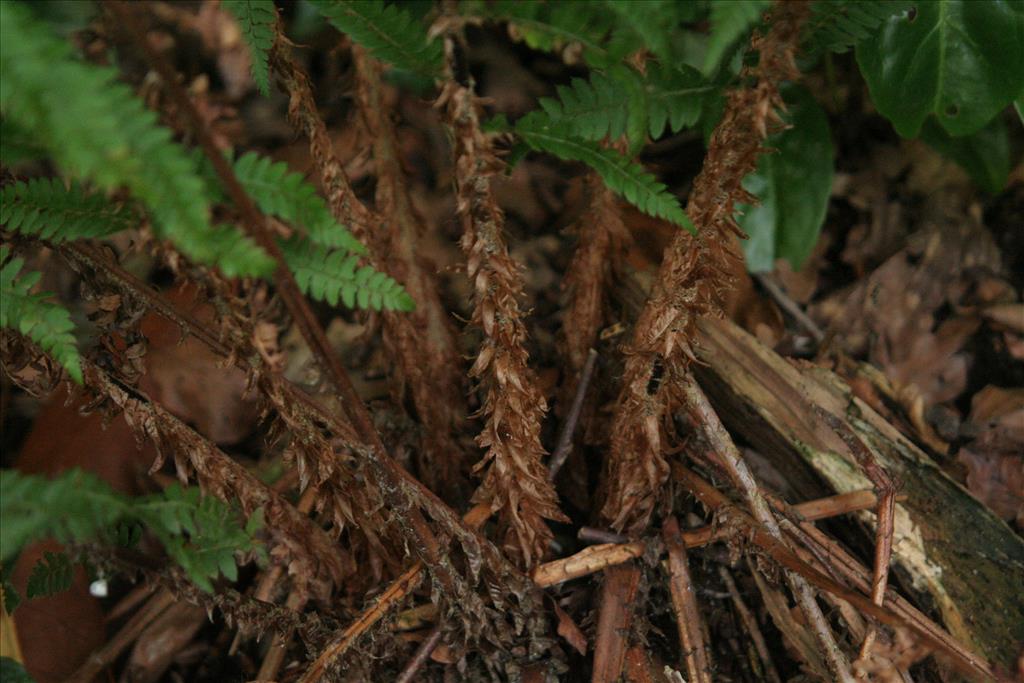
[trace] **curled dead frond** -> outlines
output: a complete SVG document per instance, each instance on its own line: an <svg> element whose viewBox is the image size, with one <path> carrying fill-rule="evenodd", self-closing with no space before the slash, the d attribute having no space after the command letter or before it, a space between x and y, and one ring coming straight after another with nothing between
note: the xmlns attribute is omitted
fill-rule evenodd
<svg viewBox="0 0 1024 683"><path fill-rule="evenodd" d="M785 2L773 9L768 33L752 37L751 47L759 56L757 64L744 69L741 75L744 84L729 94L724 116L713 134L701 172L694 183L686 212L698 230L697 237L680 230L667 249L650 297L639 316L628 349L626 367L614 417L613 436L605 472L605 501L601 516L616 529L636 532L646 527L668 476L660 425L667 403L666 383L681 376L693 354L690 348L694 323L700 316L718 313L721 296L731 285L730 273L740 257L735 236L742 234L734 220L735 204L756 201L740 186L744 176L754 169L766 135L782 123L777 111L784 106L779 90L782 82L799 76L794 59L807 9L806 2Z"/></svg>
<svg viewBox="0 0 1024 683"><path fill-rule="evenodd" d="M565 519L541 461L540 426L547 406L528 363L525 341L527 335L519 302L524 284L520 267L510 256L503 236L504 216L493 197L490 179L501 167L479 125L477 105L471 89L452 80L446 86L437 105L444 107L454 140L457 211L463 223L462 247L467 257L467 274L474 288L473 322L483 330L484 337L470 376L479 379L486 394L481 412L487 421L476 443L487 451L475 471L485 471L484 480L474 497L474 502L488 503L499 516L505 548L525 566L532 566L543 556L552 535L543 519Z"/></svg>

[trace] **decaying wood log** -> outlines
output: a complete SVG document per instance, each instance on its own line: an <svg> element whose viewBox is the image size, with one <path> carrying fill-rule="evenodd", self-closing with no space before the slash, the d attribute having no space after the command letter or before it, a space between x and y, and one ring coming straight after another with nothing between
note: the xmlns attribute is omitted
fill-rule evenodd
<svg viewBox="0 0 1024 683"><path fill-rule="evenodd" d="M852 393L840 377L823 368L789 362L729 321L702 319L695 350L700 363L694 366L699 380L726 426L749 442L787 476L797 494L808 497L822 496L821 480L838 493L872 487L844 442L816 411L815 406L841 419L872 451L879 463L887 470L905 497L896 507L893 559L911 580L913 589L929 601L953 636L1001 666L1012 671L1024 634L1024 542L997 516L944 473L928 455ZM616 290L625 309L633 311L642 299L644 275L633 273ZM858 517L873 530L874 515L862 512Z"/></svg>

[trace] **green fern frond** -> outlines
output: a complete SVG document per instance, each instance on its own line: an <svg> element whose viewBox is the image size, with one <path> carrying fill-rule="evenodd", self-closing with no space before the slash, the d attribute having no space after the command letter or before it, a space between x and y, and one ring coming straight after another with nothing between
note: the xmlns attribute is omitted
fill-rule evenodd
<svg viewBox="0 0 1024 683"><path fill-rule="evenodd" d="M805 51L811 55L826 51L845 53L859 41L874 35L875 31L889 18L906 10L913 4L913 0L817 0L812 6L812 14L804 30Z"/></svg>
<svg viewBox="0 0 1024 683"><path fill-rule="evenodd" d="M138 223L138 217L132 209L113 203L101 194L88 192L79 184L73 182L68 188L59 179L39 178L7 185L0 193L0 224L12 231L56 242L67 240L101 238L117 232L135 227Z"/></svg>
<svg viewBox="0 0 1024 683"><path fill-rule="evenodd" d="M349 308L359 307L363 309L409 311L414 310L415 303L405 290L392 278L368 266L358 267L358 256L341 250L329 250L312 242L293 239L282 243L282 250L300 288L308 296L335 306L341 301Z"/></svg>
<svg viewBox="0 0 1024 683"><path fill-rule="evenodd" d="M718 90L697 71L688 66L672 67L651 63L645 77L623 66L592 74L590 80L574 79L570 85L557 87L558 99L542 98L538 104L550 119L550 125L561 129L569 135L592 141L615 140L625 134L632 145L641 144L647 134L656 139L668 129L673 133L696 123L706 102Z"/></svg>
<svg viewBox="0 0 1024 683"><path fill-rule="evenodd" d="M0 119L0 164L9 167L27 161L36 161L44 159L48 156L46 149L27 131L8 119Z"/></svg>
<svg viewBox="0 0 1024 683"><path fill-rule="evenodd" d="M770 5L770 0L731 0L727 2L711 2L710 19L711 31L703 66L704 74L710 74L717 70L728 49L752 27L759 22L762 14Z"/></svg>
<svg viewBox="0 0 1024 683"><path fill-rule="evenodd" d="M170 131L158 125L156 113L148 110L126 85L116 82L117 72L112 68L92 66L73 59L67 42L56 37L19 2L0 2L0 112L45 146L59 166L77 176L91 179L102 190L126 186L146 207L153 217L157 233L170 239L186 256L202 263L219 266L227 276L265 274L272 271L273 261L250 240L233 229L237 236L229 240L210 230L209 209L202 183L186 150L172 141Z"/></svg>
<svg viewBox="0 0 1024 683"><path fill-rule="evenodd" d="M556 51L573 44L581 46L584 59L592 66L599 68L610 67L639 45L634 42L623 40L623 34L614 30L619 27L618 17L600 2L521 2L517 0L497 0L475 4L470 11L493 20L509 22L530 48L549 52Z"/></svg>
<svg viewBox="0 0 1024 683"><path fill-rule="evenodd" d="M718 86L709 82L699 71L684 64L673 66L654 63L649 65L644 84L646 97L648 132L652 139L657 139L663 135L667 128L672 134L696 124L711 101L721 91Z"/></svg>
<svg viewBox="0 0 1024 683"><path fill-rule="evenodd" d="M672 58L671 45L673 33L681 18L677 12L683 3L673 0L647 0L640 2L633 0L604 0L604 4L614 16L621 29L618 34L634 34L636 38L627 51L645 48L660 58L667 59ZM617 37L612 40L624 40Z"/></svg>
<svg viewBox="0 0 1024 683"><path fill-rule="evenodd" d="M32 294L31 290L41 278L42 273L34 271L18 277L25 260L21 258L13 258L0 269L0 327L17 330L31 339L46 351L52 354L76 382L82 383L82 373L79 354L73 333L74 327L69 311L59 304L46 300L52 295L48 293ZM0 263L7 261L10 249L5 246L0 248Z"/></svg>
<svg viewBox="0 0 1024 683"><path fill-rule="evenodd" d="M221 6L230 12L238 22L244 39L250 50L252 66L251 71L253 79L260 93L269 96L269 54L275 39L275 25L277 21L277 12L273 0L222 0Z"/></svg>
<svg viewBox="0 0 1024 683"><path fill-rule="evenodd" d="M631 141L639 131L640 138L646 134L646 118L647 110L639 74L624 66L605 73L596 72L591 75L590 80L573 79L569 86L559 86L556 90L559 99L541 98L538 103L550 120L550 125L560 127L569 134L587 140L600 141L608 137L614 141L629 131Z"/></svg>
<svg viewBox="0 0 1024 683"><path fill-rule="evenodd" d="M399 68L426 76L434 76L440 73L443 61L441 44L430 40L423 26L404 10L393 4L386 4L381 0L313 0L313 3L335 28L348 35L356 42L368 50L378 59Z"/></svg>
<svg viewBox="0 0 1024 683"><path fill-rule="evenodd" d="M234 558L236 552L261 554L256 535L262 526L262 515L258 510L246 524L241 524L237 511L213 496L202 496L196 487L184 488L174 485L157 494L139 498L131 498L116 492L94 475L73 469L52 480L9 470L0 470L0 516L5 522L0 528L0 562L7 562L33 541L51 536L62 542L75 541L84 542L106 537L117 537L118 524L125 521L141 523L159 540L169 554L187 573L196 584L205 590L212 590L211 580L222 574L233 582L238 576ZM54 585L49 575L41 585Z"/></svg>
<svg viewBox="0 0 1024 683"><path fill-rule="evenodd" d="M37 561L32 570L26 585L26 595L29 599L51 596L68 590L71 585L73 566L70 558L66 553L45 551L44 557Z"/></svg>
<svg viewBox="0 0 1024 683"><path fill-rule="evenodd" d="M299 174L290 171L284 162L277 162L250 151L237 159L234 164L235 173L246 192L252 197L263 213L273 215L305 229L311 240L326 247L341 248L354 253L365 254L366 249L347 229L336 222L325 201L317 194L316 189Z"/></svg>
<svg viewBox="0 0 1024 683"><path fill-rule="evenodd" d="M596 143L565 135L561 127L551 125L546 115L542 113L533 113L522 118L516 125L516 132L532 150L551 153L563 159L584 162L599 173L607 186L645 213L691 229L692 225L676 198L668 192L667 187L625 156L600 146Z"/></svg>
<svg viewBox="0 0 1024 683"><path fill-rule="evenodd" d="M127 512L125 498L111 489L107 484L92 474L76 470L69 471L51 480L10 470L0 470L0 516L5 521L0 527L0 562L6 562L17 556L26 545L42 538L52 537L61 542L92 539L119 519Z"/></svg>

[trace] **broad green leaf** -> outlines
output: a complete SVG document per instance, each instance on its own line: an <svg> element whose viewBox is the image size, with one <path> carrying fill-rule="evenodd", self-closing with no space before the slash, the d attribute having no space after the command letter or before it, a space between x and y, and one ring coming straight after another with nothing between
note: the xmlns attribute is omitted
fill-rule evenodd
<svg viewBox="0 0 1024 683"><path fill-rule="evenodd" d="M888 20L872 38L859 42L855 53L877 109L891 120L900 135L910 138L917 137L926 118L934 114L943 128L953 136L967 135L980 129L1024 90L1024 2L1005 0L935 0L918 3L908 11Z"/></svg>
<svg viewBox="0 0 1024 683"><path fill-rule="evenodd" d="M790 113L787 117L792 127L768 139L765 146L779 150L765 154L760 158L756 171L744 178L743 187L760 199L760 206L739 206L743 214L739 219L740 227L751 237L743 243L748 269L753 272L772 270L776 258L785 258L796 268L800 267L815 245L825 216L831 190L833 174L833 150L828 122L824 112L807 90L800 88L786 89L785 97Z"/></svg>
<svg viewBox="0 0 1024 683"><path fill-rule="evenodd" d="M962 167L980 187L993 194L999 192L1005 185L1011 166L1009 140L1008 132L1002 117L996 116L989 124L973 134L959 137L952 137L930 117L921 129L921 139L936 150Z"/></svg>

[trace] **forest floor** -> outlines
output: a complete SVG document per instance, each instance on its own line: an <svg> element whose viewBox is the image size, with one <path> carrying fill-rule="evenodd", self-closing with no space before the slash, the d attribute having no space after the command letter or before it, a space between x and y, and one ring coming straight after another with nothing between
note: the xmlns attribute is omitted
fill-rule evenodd
<svg viewBox="0 0 1024 683"><path fill-rule="evenodd" d="M986 524L1019 545L1024 523L1024 166L1018 163L1005 189L993 197L980 191L961 169L918 141L904 141L872 110L847 55L836 59L836 81L819 84L835 135L836 174L824 230L809 260L798 272L780 260L773 271L750 276L739 263L724 308L727 323L709 323L697 345L696 374L763 491L794 505L844 492L850 497L826 501L817 529L868 568L873 563L875 488L852 475L847 489L821 459L796 457L800 440L772 421L814 422L815 392L839 391L873 416L850 424L874 423L890 443L899 442L939 484L923 483L914 469L890 473L913 518L915 496L950 496L956 507L957 483L988 509ZM713 513L714 497L697 500L673 473L675 521L641 538L622 538L599 526L601 468L623 365L622 345L674 228L620 204L624 227L593 369L578 417L569 409L580 379L565 361L566 276L587 208L586 169L534 154L493 182L511 255L522 267L528 363L549 408L541 441L553 453L567 422L576 426L568 459L555 480L564 522L551 523L553 539L536 577L547 597L534 606L546 624L560 679L604 681L603 666L632 680L688 680L678 628L689 604L716 681L809 680L824 669L805 618L788 603L778 557L728 512ZM82 669L85 654L97 647L99 680L193 681L253 680L270 665L277 681L296 681L322 648L375 604L407 566L366 557L331 599L309 598L298 634L273 614L256 619L263 638L202 601L181 600L165 585L119 577L101 600L81 591L20 607L15 628L30 669L39 681L62 680ZM301 479L243 394L244 377L194 341L179 343L178 327L150 313L142 324L150 343L145 359L147 393L294 501ZM179 65L221 145L264 152L317 182L316 162L289 122L287 95L254 96L244 49L215 12L189 13L167 5L164 32L182 45ZM460 346L456 361L465 374L481 342L473 317L448 141L439 111L428 100L389 86L383 96L394 114L399 157L415 212L424 227L417 258L431 264ZM77 466L97 472L126 490L150 490L173 480L173 465L145 477L153 452L141 451L119 416L104 430L101 415L83 417L63 392L45 401L29 396L2 377L3 466L50 473ZM492 666L488 648L463 650L438 634L430 586L408 589L345 655L339 680L392 680L407 667L418 680L462 680L484 675ZM440 481L419 468L416 452L422 428L395 378L393 348L381 340L381 318L319 305L314 309L392 456L426 483ZM355 110L349 55L325 38L313 37L298 53L311 76L335 151L357 195L371 205L378 185L372 134ZM985 571L948 594L976 596L961 612L942 603L934 581L897 547L891 584L924 620L944 626L967 650L982 649L999 677L1024 676L1024 624L999 636L971 631L986 603ZM517 44L499 29L471 29L482 32L468 64L489 109L516 117L580 70ZM882 632L867 668L875 680L958 681L956 656L902 626ZM700 133L686 132L648 146L641 160L679 196L686 197L705 153ZM465 455L453 490L437 490L452 509L468 511L481 420L469 416L449 438ZM154 258L123 244L125 266L204 320L213 314L172 284L174 276ZM282 326L266 332L289 380L313 388L310 354L297 331ZM689 452L711 448L684 415L676 418L674 451L730 502L737 490ZM294 608L285 575L249 564L234 587L242 595ZM846 649L853 653L872 622L824 589L819 600ZM42 255L37 263L66 302L80 300L79 282L59 261ZM436 389L468 398L470 416L482 406L469 378L460 386ZM582 573L556 561L568 556L593 563ZM673 601L680 586L688 586L695 603ZM836 557L828 550L815 566L831 568ZM414 660L418 645L433 641L424 659ZM540 680L540 670L526 666L523 680ZM957 547L965 538L928 539ZM1012 558L1018 549L989 548ZM777 417L775 401L793 414ZM952 559L943 581L958 571Z"/></svg>

